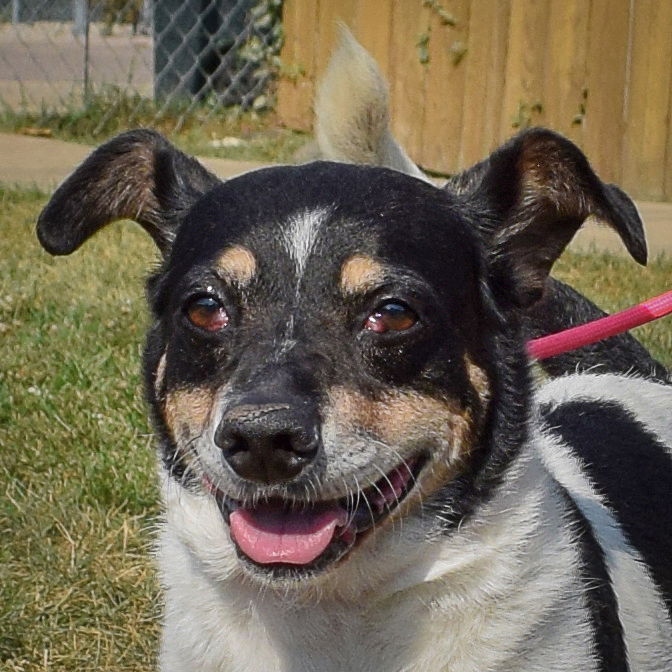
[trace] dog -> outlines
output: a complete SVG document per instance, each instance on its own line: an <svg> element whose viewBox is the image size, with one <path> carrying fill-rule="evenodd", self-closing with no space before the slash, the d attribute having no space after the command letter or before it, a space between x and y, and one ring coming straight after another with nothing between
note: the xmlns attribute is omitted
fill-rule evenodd
<svg viewBox="0 0 672 672"><path fill-rule="evenodd" d="M672 387L643 377L584 373L559 377L537 387L530 372L521 314L542 297L551 266L591 213L625 232L622 192L600 182L577 146L551 131L533 128L513 138L467 175L474 187L446 190L392 168L327 162L262 169L223 182L152 130L128 131L98 148L55 192L37 221L37 237L51 254L70 254L110 221L130 217L150 233L163 259L146 283L152 320L144 352L145 389L159 443L164 521L157 549L166 604L160 660L163 672L507 671L658 672L672 669L672 413Z"/></svg>
<svg viewBox="0 0 672 672"><path fill-rule="evenodd" d="M339 27L340 39L317 90L314 123L316 140L311 157L357 164L386 166L425 180L429 180L391 133L388 85L374 60L342 23ZM633 373L665 382L672 380L671 374L664 365L657 361L631 333L627 332L539 362L546 375L554 376L583 371ZM584 296L566 284L549 276L540 299L525 309L521 315L524 331L530 340L604 317L606 313ZM647 246L642 222L635 205L627 195L614 185L608 186L614 208L620 208L622 219L611 224L633 259L644 266L647 261ZM446 180L442 188L460 194L478 190L484 163ZM484 232L486 241L491 237L487 228Z"/></svg>

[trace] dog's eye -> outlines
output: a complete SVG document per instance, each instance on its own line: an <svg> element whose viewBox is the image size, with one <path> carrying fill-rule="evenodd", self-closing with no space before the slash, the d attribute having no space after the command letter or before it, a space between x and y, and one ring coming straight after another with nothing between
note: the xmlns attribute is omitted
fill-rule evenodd
<svg viewBox="0 0 672 672"><path fill-rule="evenodd" d="M407 330L414 326L418 320L417 314L410 308L402 303L390 302L383 305L378 308L366 318L363 329L371 331L381 334L392 332L399 332Z"/></svg>
<svg viewBox="0 0 672 672"><path fill-rule="evenodd" d="M202 296L191 299L186 306L186 315L190 322L197 327L210 332L220 331L228 325L229 321L229 316L219 300L210 296Z"/></svg>

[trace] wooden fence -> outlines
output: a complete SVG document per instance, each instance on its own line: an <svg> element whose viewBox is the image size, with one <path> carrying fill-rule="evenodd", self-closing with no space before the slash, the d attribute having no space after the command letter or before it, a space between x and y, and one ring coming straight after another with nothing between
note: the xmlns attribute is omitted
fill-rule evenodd
<svg viewBox="0 0 672 672"><path fill-rule="evenodd" d="M284 0L286 42L282 53L283 73L279 87L278 109L281 120L292 128L309 129L315 81L325 67L337 36L336 21L343 21L372 54L390 83L394 132L411 156L424 167L451 174L476 162L519 129L529 125L543 125L557 130L581 145L602 179L618 183L637 198L672 201L672 0Z"/></svg>

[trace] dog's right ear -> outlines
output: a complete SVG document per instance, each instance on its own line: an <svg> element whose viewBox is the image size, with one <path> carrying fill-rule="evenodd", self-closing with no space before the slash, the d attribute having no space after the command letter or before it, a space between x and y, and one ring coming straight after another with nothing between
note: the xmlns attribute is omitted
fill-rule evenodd
<svg viewBox="0 0 672 672"><path fill-rule="evenodd" d="M181 213L187 209L203 194L219 183L219 179L202 166L198 161L182 153L157 132L143 129L123 133L96 149L58 188L40 215L37 224L37 234L41 244L50 253L56 255L70 254L101 228L116 220L129 219L138 223L149 233L164 256L170 248Z"/></svg>

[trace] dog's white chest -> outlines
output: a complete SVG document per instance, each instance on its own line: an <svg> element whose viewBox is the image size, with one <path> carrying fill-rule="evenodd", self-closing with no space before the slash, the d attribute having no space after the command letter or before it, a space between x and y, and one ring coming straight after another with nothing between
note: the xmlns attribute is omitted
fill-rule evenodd
<svg viewBox="0 0 672 672"><path fill-rule="evenodd" d="M172 570L172 581L167 587L166 623L162 656L162 672L364 672L412 672L422 671L479 672L484 669L500 670L531 624L524 619L509 618L516 606L505 601L497 608L476 604L462 610L455 605L461 600L439 584L412 587L380 601L363 595L360 602L343 602L324 598L294 602L286 596L266 593L237 582L217 585L204 574L184 547L168 538L170 545L163 548L164 570ZM566 660L566 651L586 635L577 613L538 652L542 659ZM592 670L592 663L585 651L577 654L575 647L572 657L573 669ZM537 672L543 668L530 661L521 661L517 672ZM535 598L540 611L544 610L544 601L535 589L528 597Z"/></svg>
<svg viewBox="0 0 672 672"><path fill-rule="evenodd" d="M245 609L242 592L222 602L212 590L212 586L192 575L182 588L173 586L168 592L167 616L163 645L161 666L162 672L210 671L245 672L339 672L352 671L371 672L418 669L408 659L415 630L400 613L396 619L387 612L367 615L356 609L330 603L318 606L314 604L290 604L269 596L249 602ZM385 637L378 629L382 622L385 626Z"/></svg>

